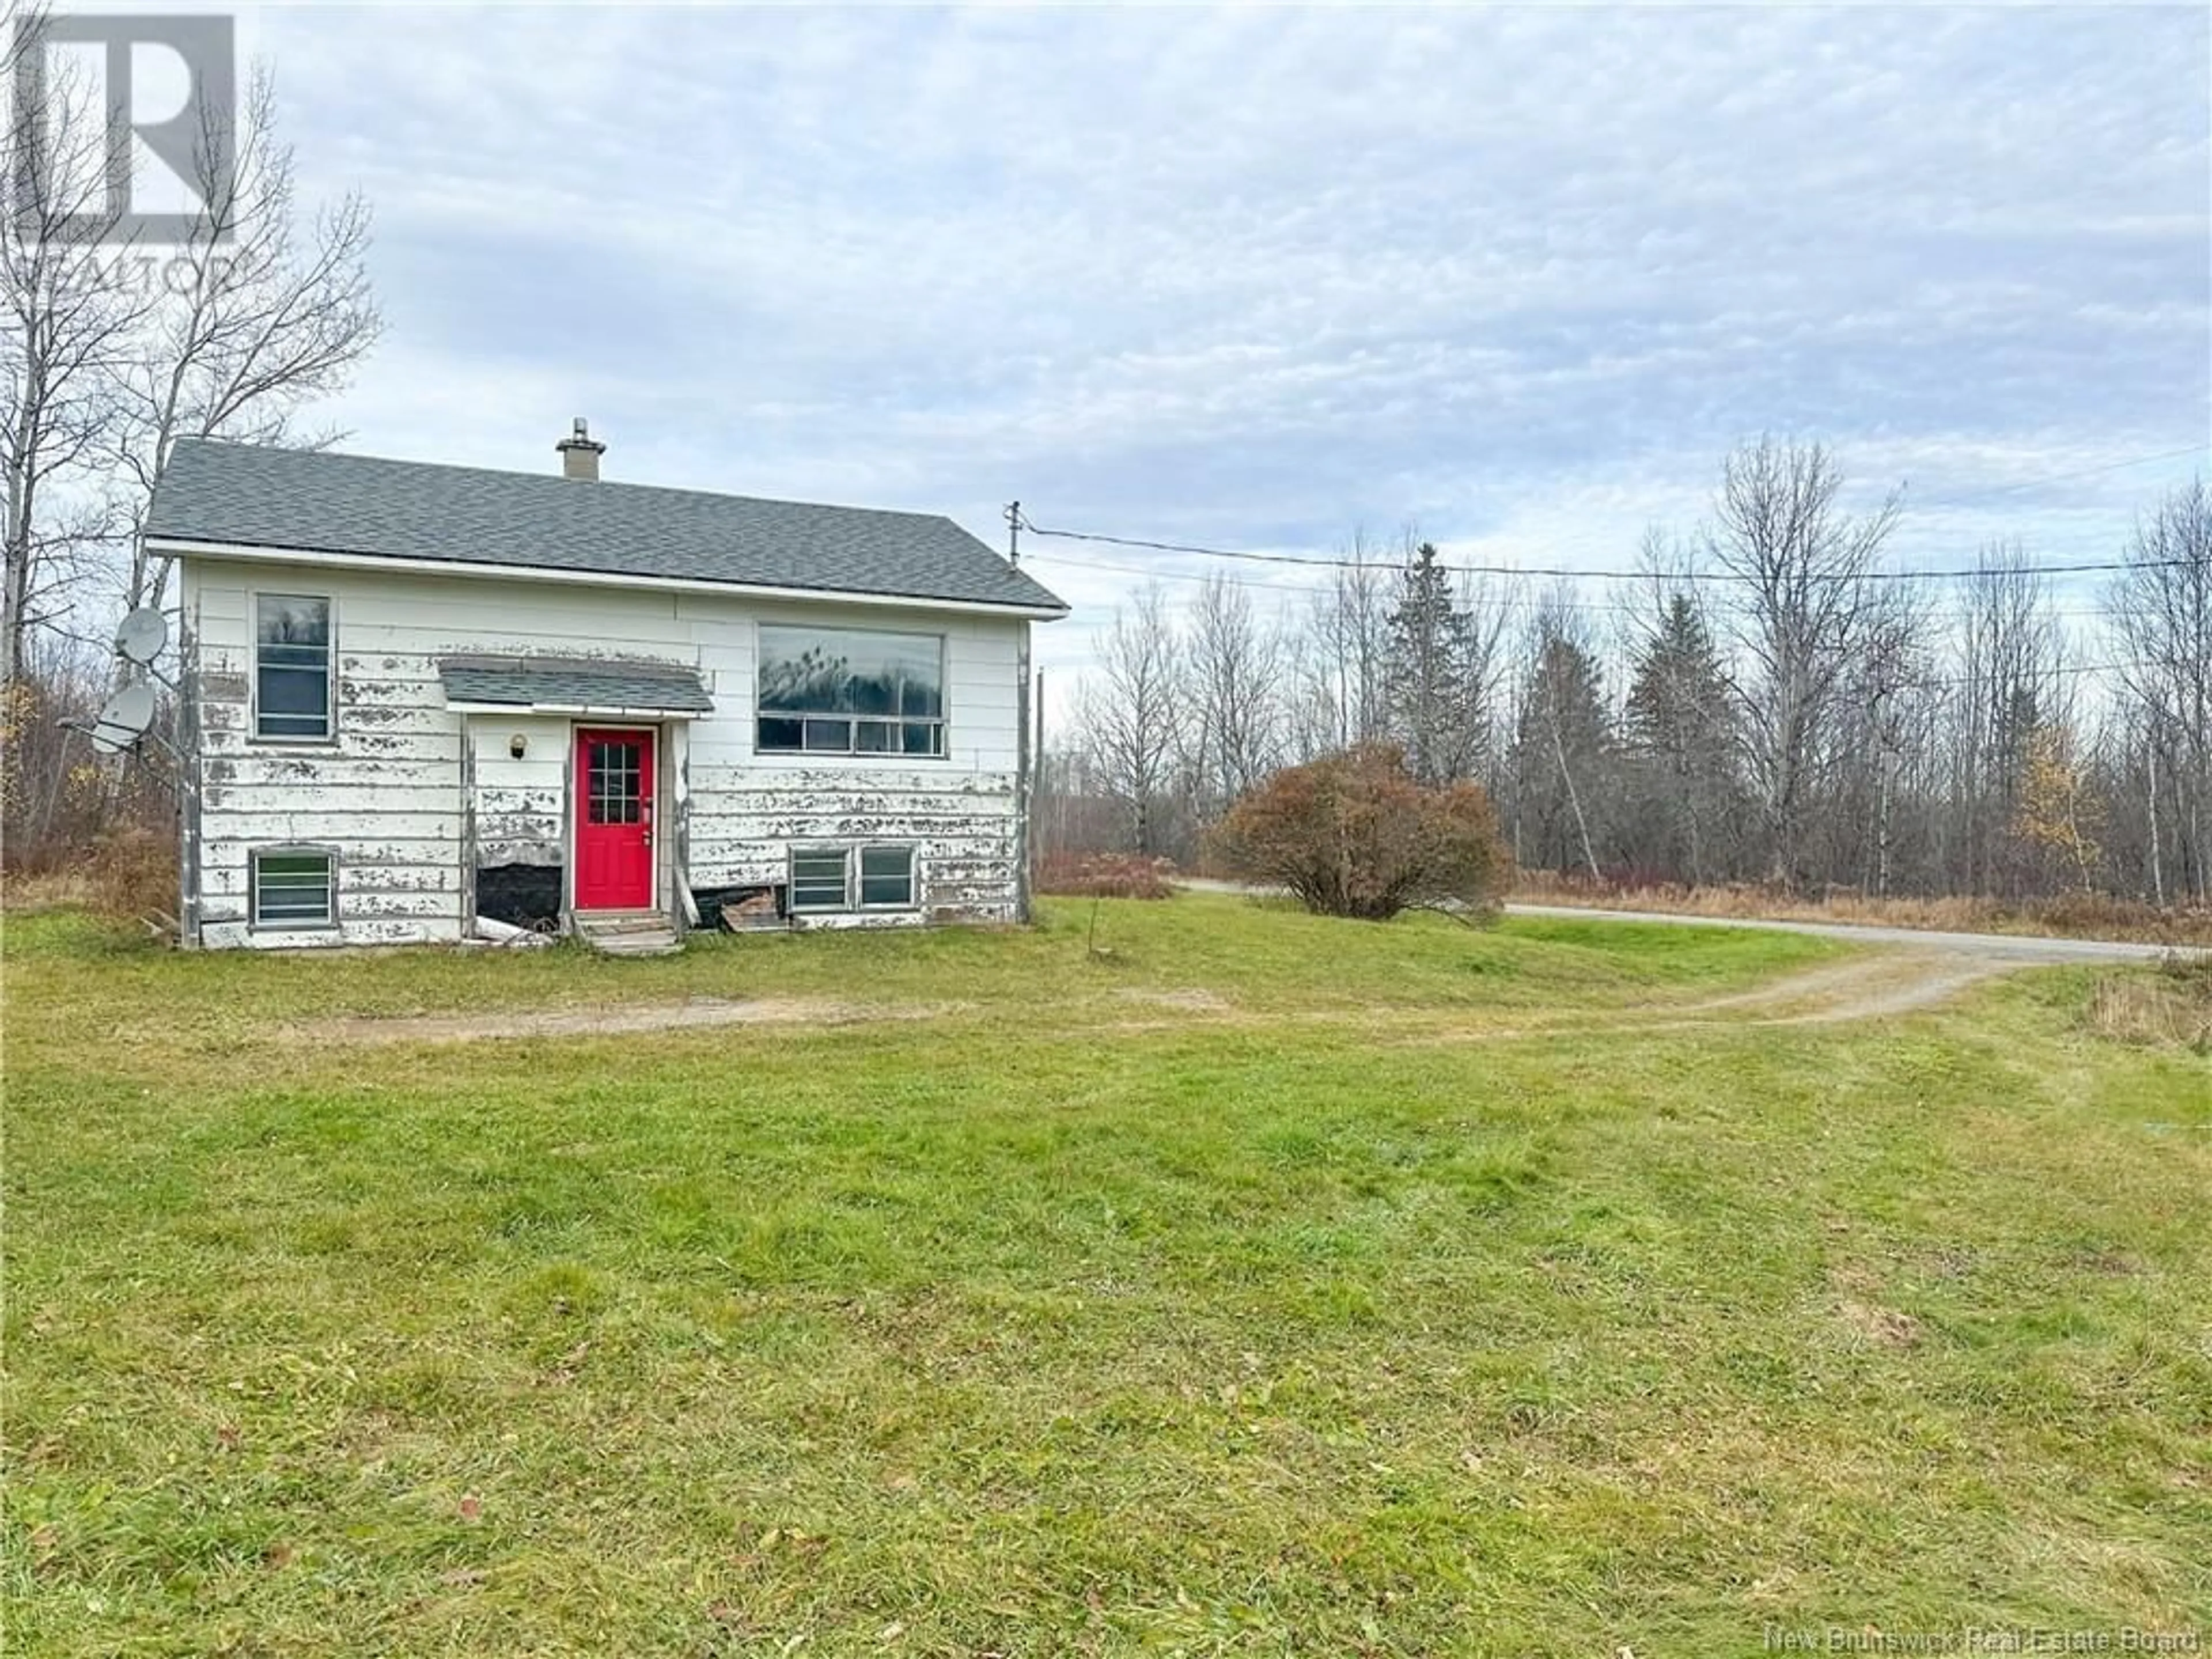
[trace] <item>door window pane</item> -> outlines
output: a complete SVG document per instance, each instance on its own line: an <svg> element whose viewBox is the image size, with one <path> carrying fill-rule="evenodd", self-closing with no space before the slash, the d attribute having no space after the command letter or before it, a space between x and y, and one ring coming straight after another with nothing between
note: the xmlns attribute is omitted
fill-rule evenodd
<svg viewBox="0 0 2212 1659"><path fill-rule="evenodd" d="M587 820L592 824L629 824L641 822L641 743L632 740L593 739L588 744Z"/></svg>

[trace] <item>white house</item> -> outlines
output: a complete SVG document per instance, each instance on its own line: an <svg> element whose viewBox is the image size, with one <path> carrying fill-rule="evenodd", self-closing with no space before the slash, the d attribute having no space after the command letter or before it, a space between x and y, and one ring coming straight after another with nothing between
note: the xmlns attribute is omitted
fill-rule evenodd
<svg viewBox="0 0 2212 1659"><path fill-rule="evenodd" d="M599 482L598 445L578 422L557 474L532 475L210 442L179 443L155 495L145 540L180 569L181 742L187 773L181 854L185 942L210 947L458 940L482 919L646 939L720 921L813 927L1024 919L1030 626L1067 608L1027 574L947 519Z"/></svg>

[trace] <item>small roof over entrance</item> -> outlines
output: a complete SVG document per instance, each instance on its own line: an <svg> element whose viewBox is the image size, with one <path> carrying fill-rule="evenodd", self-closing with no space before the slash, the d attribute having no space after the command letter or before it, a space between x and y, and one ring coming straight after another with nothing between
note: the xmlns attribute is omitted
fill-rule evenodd
<svg viewBox="0 0 2212 1659"><path fill-rule="evenodd" d="M462 710L557 713L603 715L686 717L711 712L714 705L697 671L684 665L658 660L535 654L520 656L457 655L441 658L437 665L447 707Z"/></svg>

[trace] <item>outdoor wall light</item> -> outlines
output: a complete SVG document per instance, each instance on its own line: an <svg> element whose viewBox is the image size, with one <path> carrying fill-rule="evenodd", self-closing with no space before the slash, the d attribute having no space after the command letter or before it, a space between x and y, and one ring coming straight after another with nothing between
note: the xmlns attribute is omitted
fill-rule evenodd
<svg viewBox="0 0 2212 1659"><path fill-rule="evenodd" d="M510 756L518 761L525 757L527 746L526 738L524 734L517 733L511 737L509 747Z"/></svg>

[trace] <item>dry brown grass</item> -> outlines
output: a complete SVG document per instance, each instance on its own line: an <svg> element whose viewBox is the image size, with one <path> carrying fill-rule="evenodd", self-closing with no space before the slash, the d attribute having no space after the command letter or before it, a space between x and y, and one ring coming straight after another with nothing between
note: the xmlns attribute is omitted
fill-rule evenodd
<svg viewBox="0 0 2212 1659"><path fill-rule="evenodd" d="M174 838L148 830L120 830L100 839L87 863L90 903L97 909L118 919L149 921L173 926L179 907L178 857Z"/></svg>
<svg viewBox="0 0 2212 1659"><path fill-rule="evenodd" d="M2013 903L1986 897L1876 898L1840 890L1814 898L1751 884L1724 884L1692 887L1673 884L1616 885L1541 871L1522 871L1512 897L1520 902L1701 915L1877 925L1945 932L1987 933L2041 937L2091 938L2182 945L2212 945L2212 909L2156 906L2099 895L2073 896Z"/></svg>
<svg viewBox="0 0 2212 1659"><path fill-rule="evenodd" d="M0 872L0 905L10 913L25 914L63 908L86 908L90 902L89 878L81 865L68 867L27 872L13 869Z"/></svg>
<svg viewBox="0 0 2212 1659"><path fill-rule="evenodd" d="M112 920L144 922L160 931L173 931L179 908L177 852L173 836L147 830L126 829L112 832L73 862L34 871L9 870L0 894L8 912L21 915L59 908L82 908Z"/></svg>
<svg viewBox="0 0 2212 1659"><path fill-rule="evenodd" d="M1041 861L1036 885L1042 893L1063 896L1161 900L1172 896L1170 878L1176 872L1173 860L1133 854L1070 852L1048 853Z"/></svg>
<svg viewBox="0 0 2212 1659"><path fill-rule="evenodd" d="M2177 1045L2212 1055L2212 963L2176 958L2164 964L2157 975L2118 974L2101 978L2093 989L2087 1018L2090 1027L2100 1036L2135 1044L2155 1046Z"/></svg>

